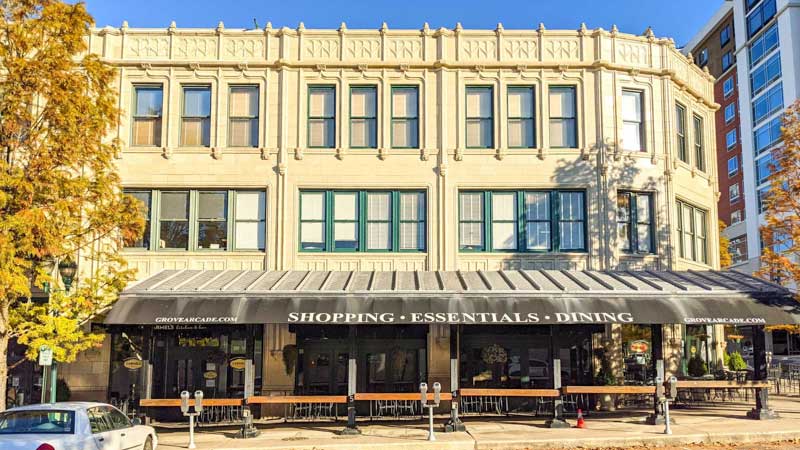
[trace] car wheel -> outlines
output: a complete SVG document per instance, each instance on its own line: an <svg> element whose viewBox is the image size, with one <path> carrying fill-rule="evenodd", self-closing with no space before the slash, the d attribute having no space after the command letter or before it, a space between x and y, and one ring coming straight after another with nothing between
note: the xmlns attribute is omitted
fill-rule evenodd
<svg viewBox="0 0 800 450"><path fill-rule="evenodd" d="M153 450L153 444L152 437L148 436L143 446L142 450Z"/></svg>

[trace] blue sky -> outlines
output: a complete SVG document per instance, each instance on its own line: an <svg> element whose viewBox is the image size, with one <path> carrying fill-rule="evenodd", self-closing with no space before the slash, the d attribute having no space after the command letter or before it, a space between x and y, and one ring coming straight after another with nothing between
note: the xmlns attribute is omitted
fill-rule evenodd
<svg viewBox="0 0 800 450"><path fill-rule="evenodd" d="M275 27L287 26L293 28L301 21L309 28L337 28L343 20L349 28L379 28L384 20L390 28L406 28L419 29L426 20L432 28L444 27L453 28L458 21L466 28L494 28L499 21L508 29L533 29L542 21L547 28L575 29L584 21L589 28L602 27L609 30L614 23L624 32L639 34L651 25L658 37L673 37L679 46L685 44L713 14L721 4L722 0L493 0L446 0L349 0L85 0L89 10L94 16L98 26L118 26L126 19L131 27L151 27L166 28L173 19L179 27L215 27L221 19L227 28L251 28L254 17L262 28L270 20Z"/></svg>

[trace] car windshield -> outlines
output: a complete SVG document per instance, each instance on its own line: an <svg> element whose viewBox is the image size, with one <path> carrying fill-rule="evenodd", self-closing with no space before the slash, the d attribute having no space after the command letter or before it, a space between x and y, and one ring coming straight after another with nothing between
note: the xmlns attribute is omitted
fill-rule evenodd
<svg viewBox="0 0 800 450"><path fill-rule="evenodd" d="M72 411L54 410L21 410L17 411L8 411L4 413L0 413L0 434L73 434L75 427L75 413Z"/></svg>

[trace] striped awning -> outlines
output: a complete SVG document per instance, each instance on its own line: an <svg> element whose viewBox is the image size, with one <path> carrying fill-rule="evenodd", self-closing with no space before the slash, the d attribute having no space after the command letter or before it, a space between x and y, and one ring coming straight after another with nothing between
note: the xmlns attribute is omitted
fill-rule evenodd
<svg viewBox="0 0 800 450"><path fill-rule="evenodd" d="M749 325L800 323L800 305L788 289L739 272L711 271L588 271L547 270L472 271L306 271L164 270L125 289L106 319L106 324L235 324L258 323L405 324L422 323L480 324L673 323L702 324L723 323Z"/></svg>

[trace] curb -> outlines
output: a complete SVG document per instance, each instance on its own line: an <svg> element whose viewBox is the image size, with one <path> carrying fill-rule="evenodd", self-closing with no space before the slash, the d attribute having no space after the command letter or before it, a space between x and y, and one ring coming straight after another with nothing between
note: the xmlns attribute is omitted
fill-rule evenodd
<svg viewBox="0 0 800 450"><path fill-rule="evenodd" d="M523 450L569 448L595 449L634 446L663 447L673 445L706 444L761 443L800 440L800 431L776 431L774 432L754 432L711 434L697 434L664 436L620 438L594 438L547 440L510 441L506 440L488 441L476 440L475 450Z"/></svg>

